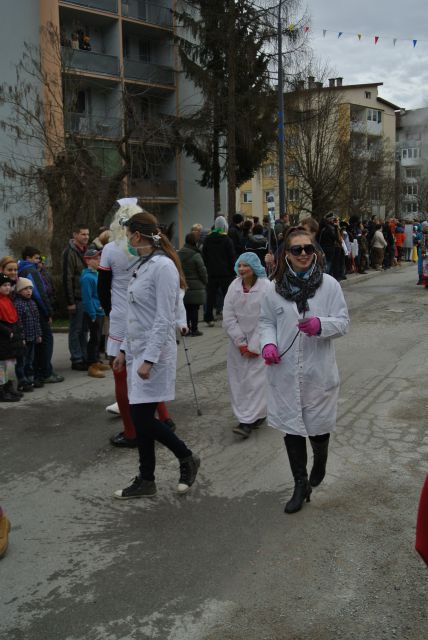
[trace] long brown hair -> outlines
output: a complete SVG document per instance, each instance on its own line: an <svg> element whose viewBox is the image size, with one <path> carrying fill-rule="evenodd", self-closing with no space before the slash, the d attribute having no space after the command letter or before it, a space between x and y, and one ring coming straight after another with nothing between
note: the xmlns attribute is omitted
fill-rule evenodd
<svg viewBox="0 0 428 640"><path fill-rule="evenodd" d="M299 226L300 227L290 227L287 231L284 237L283 247L279 261L278 269L275 276L275 281L280 282L282 281L287 264L286 261L286 252L290 249L291 240L299 236L307 236L311 244L313 244L311 234L305 229ZM318 253L316 252L317 258L319 258Z"/></svg>
<svg viewBox="0 0 428 640"><path fill-rule="evenodd" d="M141 228L143 225L148 227L149 231L160 236L160 249L172 260L176 267L179 274L180 284L180 288L184 290L188 287L185 279L180 260L175 249L165 234L160 231L158 222L155 216L144 210L143 212L137 213L131 217L128 223L128 227L131 232L138 232L142 233ZM154 247L155 245L155 240L150 240Z"/></svg>

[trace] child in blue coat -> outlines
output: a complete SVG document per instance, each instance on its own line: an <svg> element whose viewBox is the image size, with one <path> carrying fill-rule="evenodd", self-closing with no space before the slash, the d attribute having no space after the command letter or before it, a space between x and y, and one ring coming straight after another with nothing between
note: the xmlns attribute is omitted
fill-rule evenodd
<svg viewBox="0 0 428 640"><path fill-rule="evenodd" d="M109 367L100 362L100 346L104 316L104 312L99 301L97 288L98 284L98 271L100 260L100 252L95 249L88 249L84 255L84 260L87 266L82 272L80 278L80 285L85 317L84 321L89 331L90 336L87 346L88 375L97 378L105 378L103 371L110 369Z"/></svg>

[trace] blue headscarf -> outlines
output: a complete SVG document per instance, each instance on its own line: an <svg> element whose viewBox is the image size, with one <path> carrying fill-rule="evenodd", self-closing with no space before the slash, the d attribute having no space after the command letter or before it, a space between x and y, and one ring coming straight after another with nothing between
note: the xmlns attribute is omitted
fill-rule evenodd
<svg viewBox="0 0 428 640"><path fill-rule="evenodd" d="M266 272L258 256L253 252L245 252L239 256L239 257L236 261L234 268L236 274L238 275L238 267L240 263L244 263L248 265L252 270L256 277L261 278L267 277Z"/></svg>

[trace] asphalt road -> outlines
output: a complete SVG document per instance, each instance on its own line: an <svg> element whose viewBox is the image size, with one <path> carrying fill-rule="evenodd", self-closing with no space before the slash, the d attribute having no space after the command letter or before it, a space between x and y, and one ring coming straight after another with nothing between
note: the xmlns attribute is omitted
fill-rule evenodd
<svg viewBox="0 0 428 640"><path fill-rule="evenodd" d="M203 338L189 340L203 416L197 418L182 349L180 355L176 401L170 406L180 434L203 459L198 483L186 497L176 497L177 465L170 453L159 447L157 475L158 495L155 499L120 502L110 498L113 491L126 485L136 472L136 451L113 449L107 437L119 429L120 422L106 415L103 408L112 401L112 379L97 381L67 370L67 382L36 392L17 405L0 407L0 500L13 522L8 555L0 562L0 638L10 640L367 640L377 639L422 640L428 637L428 571L413 549L417 501L428 466L428 395L426 385L428 365L428 291L417 286L414 267L385 273L345 287L353 325L348 336L336 341L342 384L337 431L332 440L328 476L299 514L285 515L282 506L291 493L292 481L280 435L266 426L242 443L230 431L235 422L229 406L225 366L226 345L221 328L205 329ZM67 369L65 337L57 336L57 370Z"/></svg>

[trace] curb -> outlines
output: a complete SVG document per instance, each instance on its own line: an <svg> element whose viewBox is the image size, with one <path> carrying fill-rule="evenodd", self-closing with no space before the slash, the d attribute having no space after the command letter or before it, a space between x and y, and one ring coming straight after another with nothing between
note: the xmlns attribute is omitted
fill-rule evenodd
<svg viewBox="0 0 428 640"><path fill-rule="evenodd" d="M410 266L416 267L416 264L412 262L408 263L407 262L398 267L398 266L385 270L376 271L372 270L366 274L350 274L346 280L342 280L340 283L343 288L346 288L351 285L360 283L379 276L385 275L394 271L395 270L401 271L404 268L412 267Z"/></svg>

